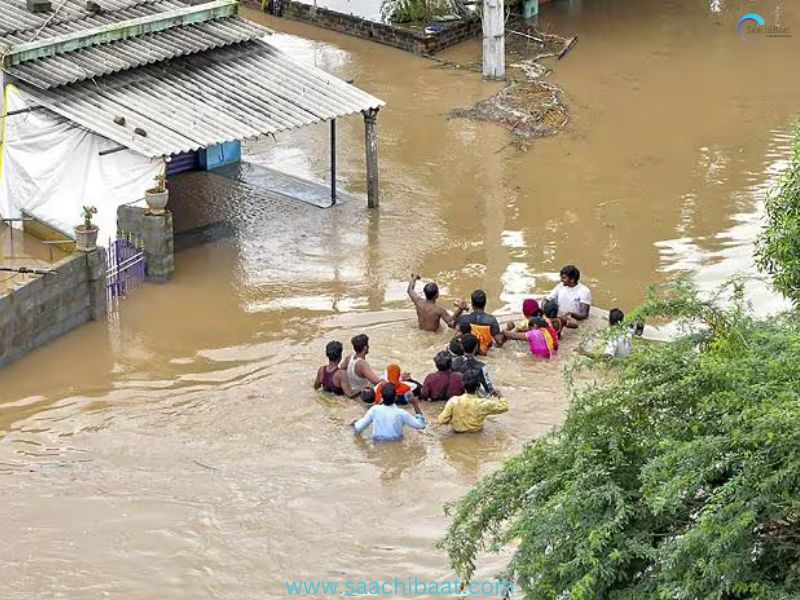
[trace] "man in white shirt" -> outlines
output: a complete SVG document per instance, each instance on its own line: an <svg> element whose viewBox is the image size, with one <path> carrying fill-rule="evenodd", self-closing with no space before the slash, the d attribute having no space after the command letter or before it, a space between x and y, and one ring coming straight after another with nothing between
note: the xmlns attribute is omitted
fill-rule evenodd
<svg viewBox="0 0 800 600"><path fill-rule="evenodd" d="M570 326L570 320L582 321L588 318L592 300L591 293L588 287L580 283L580 270L573 265L567 265L562 268L560 272L561 283L556 286L546 297L547 300L553 300L557 302L559 315L567 320L566 326ZM573 322L572 327L578 326Z"/></svg>
<svg viewBox="0 0 800 600"><path fill-rule="evenodd" d="M609 313L609 324L611 332L607 339L605 345L592 350L583 345L579 346L576 351L585 356L595 359L608 359L623 358L628 356L632 353L633 339L634 335L641 335L640 330L643 329L643 324L629 327L623 327L624 315L623 311L618 308L614 308Z"/></svg>
<svg viewBox="0 0 800 600"><path fill-rule="evenodd" d="M604 355L611 358L623 358L631 354L632 350L632 345L634 332L632 328L618 328L619 330L607 340ZM613 329L622 323L624 319L624 312L618 308L614 308L609 313L609 326Z"/></svg>

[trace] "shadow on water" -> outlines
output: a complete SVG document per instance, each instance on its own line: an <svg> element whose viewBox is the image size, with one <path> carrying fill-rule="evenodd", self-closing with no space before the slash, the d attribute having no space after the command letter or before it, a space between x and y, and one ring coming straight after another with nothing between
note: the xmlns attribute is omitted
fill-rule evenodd
<svg viewBox="0 0 800 600"><path fill-rule="evenodd" d="M217 241L237 235L247 220L244 216L262 213L266 207L276 215L290 212L293 206L301 211L303 207L312 207L321 209L334 208L338 205L354 202L366 203L366 199L357 197L337 188L335 202L330 184L325 185L254 163L242 162L217 169L210 173L193 172L176 175L170 178L170 208L173 212L176 250L181 250L205 243Z"/></svg>
<svg viewBox="0 0 800 600"><path fill-rule="evenodd" d="M232 223L228 222L217 222L206 225L197 227L174 234L174 248L176 252L184 250L204 244L229 238L236 235L236 230Z"/></svg>

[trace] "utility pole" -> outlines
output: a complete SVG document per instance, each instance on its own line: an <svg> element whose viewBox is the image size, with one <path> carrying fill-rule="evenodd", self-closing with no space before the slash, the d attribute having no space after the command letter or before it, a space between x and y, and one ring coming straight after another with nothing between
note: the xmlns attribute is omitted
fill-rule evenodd
<svg viewBox="0 0 800 600"><path fill-rule="evenodd" d="M482 18L483 38L483 63L482 74L485 79L505 79L504 6L503 0L483 0L483 14Z"/></svg>

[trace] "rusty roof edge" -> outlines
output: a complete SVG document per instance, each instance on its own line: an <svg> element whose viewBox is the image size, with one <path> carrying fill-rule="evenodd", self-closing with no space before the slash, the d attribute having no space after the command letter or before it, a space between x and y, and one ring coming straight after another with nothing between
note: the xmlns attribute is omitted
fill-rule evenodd
<svg viewBox="0 0 800 600"><path fill-rule="evenodd" d="M16 65L25 62L71 52L80 49L107 43L136 37L185 25L205 22L221 18L236 16L238 12L238 0L215 0L208 3L181 8L84 30L10 47L0 43L3 67Z"/></svg>

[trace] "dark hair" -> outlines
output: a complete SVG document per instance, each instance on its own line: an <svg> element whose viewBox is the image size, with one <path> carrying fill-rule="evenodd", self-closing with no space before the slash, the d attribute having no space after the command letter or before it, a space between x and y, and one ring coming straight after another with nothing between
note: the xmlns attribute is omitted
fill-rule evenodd
<svg viewBox="0 0 800 600"><path fill-rule="evenodd" d="M612 326L622 322L624 319L624 314L622 310L618 308L615 308L609 311L609 324Z"/></svg>
<svg viewBox="0 0 800 600"><path fill-rule="evenodd" d="M464 319L459 321L458 325L458 329L462 334L466 334L471 333L471 328L472 326L468 319Z"/></svg>
<svg viewBox="0 0 800 600"><path fill-rule="evenodd" d="M565 276L574 281L577 282L580 280L580 271L576 266L572 265L566 265L561 269L560 274L561 276Z"/></svg>
<svg viewBox="0 0 800 600"><path fill-rule="evenodd" d="M485 309L485 307L487 302L486 293L482 290L479 289L474 291L471 295L471 303L474 308L481 309Z"/></svg>
<svg viewBox="0 0 800 600"><path fill-rule="evenodd" d="M462 340L458 338L454 337L451 341L449 345L449 352L457 356L463 356L464 350L463 352Z"/></svg>
<svg viewBox="0 0 800 600"><path fill-rule="evenodd" d="M477 349L479 345L479 341L477 337L472 334L465 334L461 339L461 343L463 350L464 354L470 354L474 353Z"/></svg>
<svg viewBox="0 0 800 600"><path fill-rule="evenodd" d="M480 372L474 369L469 369L464 373L463 378L463 382L464 388L467 393L475 393L480 385Z"/></svg>
<svg viewBox="0 0 800 600"><path fill-rule="evenodd" d="M366 388L361 390L360 395L361 400L366 403L370 403L370 404L375 402L375 391L371 388Z"/></svg>
<svg viewBox="0 0 800 600"><path fill-rule="evenodd" d="M386 383L386 384L382 386L381 390L382 404L389 406L395 404L396 396L396 388L394 384L390 383Z"/></svg>
<svg viewBox="0 0 800 600"><path fill-rule="evenodd" d="M355 353L359 353L363 351L369 344L369 337L365 334L359 334L350 339Z"/></svg>
<svg viewBox="0 0 800 600"><path fill-rule="evenodd" d="M542 317L532 317L529 321L529 326L532 328L547 328L548 324Z"/></svg>
<svg viewBox="0 0 800 600"><path fill-rule="evenodd" d="M434 300L439 294L439 289L437 284L433 282L430 282L424 286L423 291L425 296L427 300Z"/></svg>
<svg viewBox="0 0 800 600"><path fill-rule="evenodd" d="M338 341L334 340L327 343L325 352L328 359L332 362L337 362L337 363L341 360L343 352L343 348L342 344Z"/></svg>
<svg viewBox="0 0 800 600"><path fill-rule="evenodd" d="M441 351L434 357L434 362L438 371L449 371L452 367L452 358L449 352L445 351Z"/></svg>
<svg viewBox="0 0 800 600"><path fill-rule="evenodd" d="M558 315L558 305L557 301L548 299L544 301L542 308L543 313L545 317L552 318L556 318Z"/></svg>
<svg viewBox="0 0 800 600"><path fill-rule="evenodd" d="M639 336L643 336L645 324L643 320L637 320L635 323L634 327L634 331L635 335Z"/></svg>

